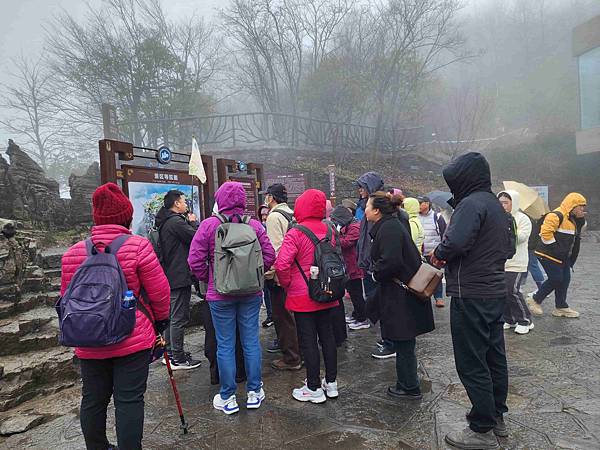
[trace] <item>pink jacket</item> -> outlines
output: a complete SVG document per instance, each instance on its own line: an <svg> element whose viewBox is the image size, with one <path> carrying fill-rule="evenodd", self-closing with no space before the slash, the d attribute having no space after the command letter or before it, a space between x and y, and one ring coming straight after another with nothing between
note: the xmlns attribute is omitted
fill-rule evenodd
<svg viewBox="0 0 600 450"><path fill-rule="evenodd" d="M213 267L214 263L215 235L217 229L222 223L217 217L211 217L204 220L200 225L191 243L188 261L191 271L198 280L208 283L206 301L234 300L240 297L225 296L218 293L214 288ZM229 217L237 215L243 216L246 205L246 194L241 183L235 182L226 182L216 191L215 198L220 213ZM275 259L275 251L267 235L265 228L259 221L251 219L249 224L254 230L261 246L265 272L270 269ZM257 292L255 296L262 295L262 292Z"/></svg>
<svg viewBox="0 0 600 450"><path fill-rule="evenodd" d="M339 302L323 303L317 303L309 297L307 284L294 261L297 260L308 278L310 274L310 267L314 261L314 253L315 247L308 237L299 230L292 228L285 236L274 266L280 285L287 291L286 308L291 311L298 312L311 312L331 308L337 306ZM320 239L326 236L327 225L322 222L325 216L325 194L319 190L309 189L302 194L295 202L294 214L299 224L308 228Z"/></svg>
<svg viewBox="0 0 600 450"><path fill-rule="evenodd" d="M139 236L133 235L122 246L116 255L125 276L128 286L139 299L140 290L143 285L147 295L144 301L151 315L158 321L168 319L170 307L170 288L166 277L159 263L152 246L148 240ZM80 359L104 359L125 356L143 350L152 348L156 336L151 321L138 309L136 313L136 322L135 327L131 335L119 343L103 347L93 348L76 348L75 353ZM72 278L80 264L86 259L87 253L84 241L80 241L69 249L62 258L61 296L64 294ZM131 234L130 230L118 225L99 225L92 228L92 240L101 249L119 235L126 233Z"/></svg>
<svg viewBox="0 0 600 450"><path fill-rule="evenodd" d="M350 280L360 279L364 278L364 271L358 267L358 261L357 245L360 235L360 222L354 221L347 226L342 228L339 235L340 237L340 242L348 275Z"/></svg>

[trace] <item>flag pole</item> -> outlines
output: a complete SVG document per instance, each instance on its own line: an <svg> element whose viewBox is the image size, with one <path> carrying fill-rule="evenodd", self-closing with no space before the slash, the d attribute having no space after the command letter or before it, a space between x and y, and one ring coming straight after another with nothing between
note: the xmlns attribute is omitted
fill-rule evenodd
<svg viewBox="0 0 600 450"><path fill-rule="evenodd" d="M194 213L194 176L192 173L192 177L191 196L191 211L193 215ZM195 134L192 135L193 140L195 140Z"/></svg>

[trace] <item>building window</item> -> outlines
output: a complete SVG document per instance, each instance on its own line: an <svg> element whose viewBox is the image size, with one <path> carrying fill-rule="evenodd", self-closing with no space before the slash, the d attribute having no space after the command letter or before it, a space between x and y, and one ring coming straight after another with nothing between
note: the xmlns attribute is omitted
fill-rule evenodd
<svg viewBox="0 0 600 450"><path fill-rule="evenodd" d="M578 59L579 69L580 95L581 127L582 130L588 129L596 127L600 127L600 46L580 55Z"/></svg>

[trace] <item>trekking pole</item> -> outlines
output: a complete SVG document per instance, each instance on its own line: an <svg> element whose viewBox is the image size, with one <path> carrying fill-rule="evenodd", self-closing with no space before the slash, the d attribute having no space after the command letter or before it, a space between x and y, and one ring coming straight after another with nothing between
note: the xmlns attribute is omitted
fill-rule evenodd
<svg viewBox="0 0 600 450"><path fill-rule="evenodd" d="M188 426L185 420L181 403L180 398L178 391L171 366L170 361L166 348L165 349L164 356L169 376L173 391L177 406L181 423L181 427L184 435L188 433Z"/></svg>

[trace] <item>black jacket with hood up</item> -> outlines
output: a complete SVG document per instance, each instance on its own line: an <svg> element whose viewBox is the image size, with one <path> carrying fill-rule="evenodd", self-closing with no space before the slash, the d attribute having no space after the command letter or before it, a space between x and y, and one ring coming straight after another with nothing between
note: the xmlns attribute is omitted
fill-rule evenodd
<svg viewBox="0 0 600 450"><path fill-rule="evenodd" d="M360 237L357 245L358 257L358 264L360 268L370 272L372 271L371 252L371 240L370 231L373 225L367 221L366 216L361 219ZM378 173L374 172L368 172L359 177L355 184L359 187L365 189L369 195L384 189L384 181ZM368 198L363 198L358 201L358 206L365 209Z"/></svg>
<svg viewBox="0 0 600 450"><path fill-rule="evenodd" d="M505 274L505 264L507 257L508 237L506 229L506 213L498 200L491 190L491 177L489 164L482 154L472 152L459 157L444 168L443 175L453 195L448 202L455 209L442 241L435 251L436 258L447 261L446 270L447 294L454 297L492 299L506 297Z"/></svg>
<svg viewBox="0 0 600 450"><path fill-rule="evenodd" d="M160 209L155 218L155 226L159 231L159 235L163 265L164 270L172 290L191 286L193 281L187 260L189 253L190 245L198 227L198 222L188 222L183 216L164 207Z"/></svg>

